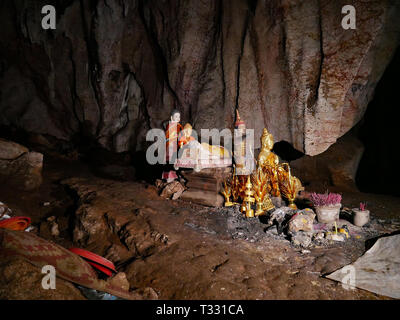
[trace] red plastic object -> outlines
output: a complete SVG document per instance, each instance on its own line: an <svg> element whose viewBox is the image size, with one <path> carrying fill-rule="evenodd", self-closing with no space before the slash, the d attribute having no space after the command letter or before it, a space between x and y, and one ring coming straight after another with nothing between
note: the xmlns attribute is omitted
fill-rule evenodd
<svg viewBox="0 0 400 320"><path fill-rule="evenodd" d="M31 219L29 217L21 216L16 216L18 217L14 217L0 221L0 228L3 228L16 231L22 231L26 229L31 223Z"/></svg>
<svg viewBox="0 0 400 320"><path fill-rule="evenodd" d="M104 258L89 251L83 249L77 248L70 248L69 250L74 253L85 259L91 265L96 269L100 271L109 276L113 273L117 273L117 270L115 268L114 264L110 261Z"/></svg>

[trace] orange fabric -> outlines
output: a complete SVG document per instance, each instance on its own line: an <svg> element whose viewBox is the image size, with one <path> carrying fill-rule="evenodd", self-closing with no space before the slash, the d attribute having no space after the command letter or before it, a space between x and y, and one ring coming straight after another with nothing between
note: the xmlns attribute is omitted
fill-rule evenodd
<svg viewBox="0 0 400 320"><path fill-rule="evenodd" d="M166 140L167 138L166 147L166 157L168 161L174 152L177 151L177 146L178 138L179 134L182 130L183 129L181 124L174 122L169 122L166 129Z"/></svg>
<svg viewBox="0 0 400 320"><path fill-rule="evenodd" d="M31 223L31 219L28 217L19 216L0 221L0 228L4 228L6 229L18 231L22 231L26 229Z"/></svg>

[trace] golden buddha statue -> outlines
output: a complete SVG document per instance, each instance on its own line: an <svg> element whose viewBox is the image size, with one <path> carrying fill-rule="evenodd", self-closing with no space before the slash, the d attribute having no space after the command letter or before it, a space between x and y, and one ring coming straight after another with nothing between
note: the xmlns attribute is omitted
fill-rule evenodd
<svg viewBox="0 0 400 320"><path fill-rule="evenodd" d="M224 194L227 200L226 206L232 205L228 199L231 194L235 203L239 198L242 200L241 211L245 213L247 217L253 217L254 213L252 206L256 201L256 216L262 215L275 208L270 197L280 197L282 196L288 200L289 206L293 209L297 209L294 202L299 192L304 189L299 179L291 174L291 170L288 163L279 164L279 157L271 151L274 144L273 136L264 128L261 140L261 150L258 157L257 170L250 175L237 175L237 164L235 164L228 197L228 192ZM241 148L237 148L238 152L235 156L240 155Z"/></svg>
<svg viewBox="0 0 400 320"><path fill-rule="evenodd" d="M279 185L277 173L277 168L279 164L279 160L278 156L271 151L273 147L274 143L273 137L265 127L263 133L261 137L261 150L258 157L258 165L267 173L269 184L268 190L271 195L275 197L279 197L280 195Z"/></svg>
<svg viewBox="0 0 400 320"><path fill-rule="evenodd" d="M260 153L258 157L258 163L262 168L266 165L270 166L275 167L279 164L279 160L278 156L271 151L273 147L274 143L273 137L272 134L270 134L266 128L263 128L263 133L261 137L261 149Z"/></svg>

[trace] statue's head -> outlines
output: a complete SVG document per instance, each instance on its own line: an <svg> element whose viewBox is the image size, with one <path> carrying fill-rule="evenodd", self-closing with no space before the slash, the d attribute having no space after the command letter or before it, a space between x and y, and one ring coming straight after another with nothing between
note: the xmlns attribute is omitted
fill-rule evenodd
<svg viewBox="0 0 400 320"><path fill-rule="evenodd" d="M170 117L171 122L180 122L180 116L181 118L180 112L179 110L175 109L171 112L171 119Z"/></svg>
<svg viewBox="0 0 400 320"><path fill-rule="evenodd" d="M261 142L262 148L264 148L268 150L272 150L274 144L274 140L272 134L270 134L266 128L264 128L263 133L261 137Z"/></svg>
<svg viewBox="0 0 400 320"><path fill-rule="evenodd" d="M192 126L188 123L186 124L185 125L183 129L184 133L184 134L187 138L191 136L192 132Z"/></svg>

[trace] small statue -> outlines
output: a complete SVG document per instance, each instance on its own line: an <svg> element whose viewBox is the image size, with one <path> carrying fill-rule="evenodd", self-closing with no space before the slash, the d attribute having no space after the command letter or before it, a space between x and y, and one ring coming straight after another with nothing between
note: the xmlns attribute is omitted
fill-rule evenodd
<svg viewBox="0 0 400 320"><path fill-rule="evenodd" d="M166 180L168 184L178 178L176 172L171 165L175 160L178 148L178 139L179 135L182 130L182 125L178 122L180 122L180 112L175 108L171 113L170 119L165 129L166 133L166 159L167 163L166 168L162 174L162 179Z"/></svg>
<svg viewBox="0 0 400 320"><path fill-rule="evenodd" d="M243 200L242 211L242 213L245 213L247 218L255 217L254 216L254 211L251 207L254 202L255 202L255 198L253 197L254 193L254 192L252 189L252 184L250 178L250 174L247 178L246 188L245 192L245 196Z"/></svg>
<svg viewBox="0 0 400 320"><path fill-rule="evenodd" d="M261 139L262 147L258 159L258 166L262 168L266 173L269 181L268 186L268 192L275 197L280 197L282 194L289 202L289 207L296 210L297 208L294 202L298 194L298 192L304 189L299 179L291 175L289 163L279 164L279 157L271 151L273 147L274 143L273 137L265 127ZM268 199L270 201L265 204L268 207L273 208L272 202Z"/></svg>
<svg viewBox="0 0 400 320"><path fill-rule="evenodd" d="M227 184L226 180L223 185L224 188L222 192L221 192L222 194L225 198L225 202L224 206L227 207L233 206L235 204L230 201L230 197L232 192L232 186Z"/></svg>
<svg viewBox="0 0 400 320"><path fill-rule="evenodd" d="M178 147L178 141L179 135L183 128L180 122L181 117L180 112L176 109L174 109L171 113L170 121L169 122L166 128L166 157L167 163L173 156L175 152L176 154Z"/></svg>
<svg viewBox="0 0 400 320"><path fill-rule="evenodd" d="M192 135L191 137L192 131L192 127L188 122L183 128L183 129L180 134L180 137L178 142L179 148L180 148L192 141L196 140L195 139Z"/></svg>
<svg viewBox="0 0 400 320"><path fill-rule="evenodd" d="M275 167L279 164L279 160L278 156L271 151L274 145L274 140L272 134L270 134L266 128L263 128L263 133L261 137L261 150L258 157L258 163L262 168L266 165L270 166Z"/></svg>

